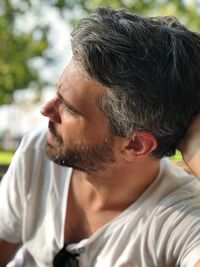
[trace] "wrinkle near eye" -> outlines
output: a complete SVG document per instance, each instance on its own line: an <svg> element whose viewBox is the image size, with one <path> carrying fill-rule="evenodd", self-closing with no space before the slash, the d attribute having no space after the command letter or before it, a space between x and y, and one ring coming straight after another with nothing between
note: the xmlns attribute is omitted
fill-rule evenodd
<svg viewBox="0 0 200 267"><path fill-rule="evenodd" d="M72 110L61 100L62 108L63 106L64 111L73 115L73 116L77 116L80 115L76 113Z"/></svg>

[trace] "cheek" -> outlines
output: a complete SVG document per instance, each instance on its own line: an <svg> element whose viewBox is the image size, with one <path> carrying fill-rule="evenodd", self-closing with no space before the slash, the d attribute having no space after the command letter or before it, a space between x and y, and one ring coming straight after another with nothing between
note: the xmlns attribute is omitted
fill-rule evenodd
<svg viewBox="0 0 200 267"><path fill-rule="evenodd" d="M91 133L89 134L99 140L100 139L110 136L111 133L110 132L108 122L104 120L98 119L100 120L96 119L93 123L90 124L90 127L89 127L85 130Z"/></svg>
<svg viewBox="0 0 200 267"><path fill-rule="evenodd" d="M58 129L59 133L61 136L64 144L70 144L70 142L72 142L78 144L82 142L84 134L84 126L83 121L76 118L67 118L64 120L63 118L62 123L63 124L60 124Z"/></svg>
<svg viewBox="0 0 200 267"><path fill-rule="evenodd" d="M92 119L85 119L82 117L74 117L70 115L63 115L62 118L62 123L58 126L59 128L59 132L62 138L64 144L69 144L73 142L73 144L82 145L90 145L95 144L103 140L110 135L108 124L106 120L94 115Z"/></svg>

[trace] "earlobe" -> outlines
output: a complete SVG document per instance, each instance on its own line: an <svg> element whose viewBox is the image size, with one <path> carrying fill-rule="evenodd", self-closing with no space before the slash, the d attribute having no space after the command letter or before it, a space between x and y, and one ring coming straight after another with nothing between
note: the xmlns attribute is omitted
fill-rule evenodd
<svg viewBox="0 0 200 267"><path fill-rule="evenodd" d="M128 146L127 144L125 148L125 153L126 159L130 161L144 157L148 155L152 152L157 148L157 141L155 137L151 133L147 132L138 132L140 131L136 132L129 138Z"/></svg>

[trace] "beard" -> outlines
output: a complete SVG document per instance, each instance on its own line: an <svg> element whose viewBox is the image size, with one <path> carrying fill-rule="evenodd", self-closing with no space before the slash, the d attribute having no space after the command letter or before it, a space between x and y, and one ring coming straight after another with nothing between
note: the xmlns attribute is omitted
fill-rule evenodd
<svg viewBox="0 0 200 267"><path fill-rule="evenodd" d="M61 137L57 134L54 124L55 123L49 122L49 129L50 133L54 136L57 145L53 146L47 142L46 147L46 153L49 159L55 163L59 165L64 166L71 167L78 170L86 172L95 172L99 170L105 169L107 164L115 162L114 154L112 149L113 145L113 137L109 136L100 141L99 143L91 145L78 145L74 144L72 139L69 143L68 147L64 147L64 145Z"/></svg>

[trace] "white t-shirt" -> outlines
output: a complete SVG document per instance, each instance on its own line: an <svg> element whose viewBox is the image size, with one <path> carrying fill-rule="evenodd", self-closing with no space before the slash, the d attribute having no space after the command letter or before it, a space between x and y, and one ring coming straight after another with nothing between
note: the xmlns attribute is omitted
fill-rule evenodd
<svg viewBox="0 0 200 267"><path fill-rule="evenodd" d="M79 260L80 267L178 267L192 267L200 258L200 183L166 159L162 159L159 174L149 188L132 204L116 218L102 227L89 238L78 243L68 245L67 249L72 252L80 253ZM17 254L16 258L7 266L48 267L52 266L52 262L55 255L63 246L64 240L64 225L68 192L72 169L58 166L46 158L44 149L46 134L45 130L37 130L25 136L15 155L11 165L0 186L0 236L4 239L11 242L22 242L23 246Z"/></svg>

